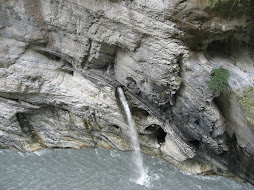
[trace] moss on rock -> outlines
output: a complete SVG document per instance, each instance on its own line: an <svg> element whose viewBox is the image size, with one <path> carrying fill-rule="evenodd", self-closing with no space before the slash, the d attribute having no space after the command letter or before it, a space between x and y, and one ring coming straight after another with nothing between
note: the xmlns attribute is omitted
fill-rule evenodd
<svg viewBox="0 0 254 190"><path fill-rule="evenodd" d="M252 124L254 124L254 87L249 87L242 91L240 90L239 89L236 93L239 99L240 104L241 104L244 114L249 122Z"/></svg>

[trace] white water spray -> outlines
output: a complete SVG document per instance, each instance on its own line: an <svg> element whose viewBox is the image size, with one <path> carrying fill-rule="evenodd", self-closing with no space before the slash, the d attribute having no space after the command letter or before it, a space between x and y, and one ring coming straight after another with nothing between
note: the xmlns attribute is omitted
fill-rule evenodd
<svg viewBox="0 0 254 190"><path fill-rule="evenodd" d="M134 151L133 157L133 161L136 166L137 173L139 177L138 178L136 181L137 184L144 185L148 185L149 176L147 174L144 168L143 163L143 159L140 151L140 147L137 132L135 127L135 123L133 119L127 102L123 91L121 87L118 87L117 90L119 97L120 100L124 109L125 113L127 117L128 124L130 128L130 134L131 144Z"/></svg>

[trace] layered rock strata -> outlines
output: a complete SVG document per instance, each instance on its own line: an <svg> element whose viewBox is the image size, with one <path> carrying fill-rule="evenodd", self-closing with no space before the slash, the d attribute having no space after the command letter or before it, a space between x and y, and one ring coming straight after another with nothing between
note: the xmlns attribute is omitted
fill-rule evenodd
<svg viewBox="0 0 254 190"><path fill-rule="evenodd" d="M160 157L182 169L196 173L212 172L233 175L254 183L254 137L253 106L254 58L253 13L254 3L250 0L235 1L229 0L218 1L202 0L125 0L53 0L1 0L0 5L0 118L0 147L21 151L33 151L42 148L67 148L100 147L113 148L121 150L130 150L129 131L115 88L121 85L124 89L136 123L143 152ZM208 85L213 68L222 66L230 71L229 85L222 93L214 92Z"/></svg>

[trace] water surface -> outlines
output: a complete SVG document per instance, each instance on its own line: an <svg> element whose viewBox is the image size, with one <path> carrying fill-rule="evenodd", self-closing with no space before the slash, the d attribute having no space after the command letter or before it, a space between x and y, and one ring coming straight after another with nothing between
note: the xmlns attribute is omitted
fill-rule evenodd
<svg viewBox="0 0 254 190"><path fill-rule="evenodd" d="M131 162L132 152L120 152L115 150L97 149L92 149L86 148L81 150L65 149L43 149L34 153L25 153L15 152L8 150L0 150L0 190L196 190L200 189L207 190L254 190L254 187L247 183L241 183L230 178L219 176L201 176L188 174L177 169L159 158L144 155L144 165L150 177L147 186L142 186L135 183L136 176L133 172L135 168Z"/></svg>

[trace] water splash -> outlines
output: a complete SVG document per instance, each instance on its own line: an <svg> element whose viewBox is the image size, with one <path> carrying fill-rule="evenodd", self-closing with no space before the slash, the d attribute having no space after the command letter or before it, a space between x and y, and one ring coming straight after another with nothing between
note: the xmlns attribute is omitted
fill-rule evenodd
<svg viewBox="0 0 254 190"><path fill-rule="evenodd" d="M44 155L48 153L48 150L46 149L42 149L38 150L32 153L38 156L40 156Z"/></svg>
<svg viewBox="0 0 254 190"><path fill-rule="evenodd" d="M138 175L138 179L135 180L136 183L140 185L150 186L149 185L149 177L147 173L148 173L145 169L143 165L143 159L140 151L140 147L137 133L134 120L133 120L130 109L129 107L123 91L121 87L118 87L117 90L118 94L126 115L128 124L130 128L130 135L131 145L134 151L133 154L133 161L136 167L136 172Z"/></svg>

